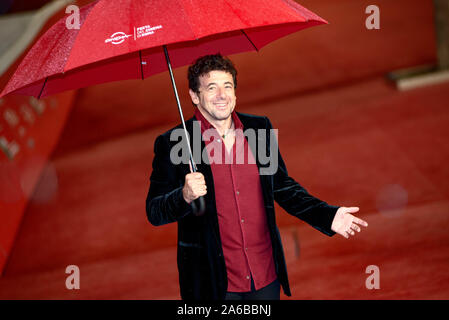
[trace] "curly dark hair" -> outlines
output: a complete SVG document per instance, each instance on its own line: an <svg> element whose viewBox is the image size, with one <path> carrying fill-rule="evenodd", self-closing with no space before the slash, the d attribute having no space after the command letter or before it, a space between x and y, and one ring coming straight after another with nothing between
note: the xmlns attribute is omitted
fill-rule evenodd
<svg viewBox="0 0 449 320"><path fill-rule="evenodd" d="M189 88L194 92L198 94L199 92L199 85L200 87L199 77L212 71L224 71L229 73L232 75L234 83L234 88L238 87L237 86L237 72L232 61L227 58L225 58L219 53L213 55L208 55L198 58L193 65L189 66L188 70L188 74Z"/></svg>

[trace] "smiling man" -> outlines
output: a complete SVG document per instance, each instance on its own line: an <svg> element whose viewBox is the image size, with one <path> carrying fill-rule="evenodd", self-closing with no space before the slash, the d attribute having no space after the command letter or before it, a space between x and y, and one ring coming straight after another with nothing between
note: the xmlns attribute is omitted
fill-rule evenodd
<svg viewBox="0 0 449 320"><path fill-rule="evenodd" d="M180 130L180 125L159 136L155 141L153 167L146 204L147 217L153 225L161 225L173 222L178 222L178 266L181 297L186 300L243 300L280 299L281 286L286 295L291 295L281 240L275 220L274 200L290 214L304 221L328 236L333 236L336 232L347 239L361 230L359 225L367 226L366 222L352 215L360 209L356 207L342 207L332 206L308 193L301 185L288 175L285 164L277 148L272 152L275 141L270 140L272 127L269 118L235 112L236 102L237 72L231 61L218 54L201 57L188 70L189 92L195 111L194 117L185 122L191 140L198 138L193 134L194 122L201 127L201 151L216 160L219 152L218 161L209 161L199 164L197 172L191 172L188 162L176 165L170 156L170 152L177 142L170 139L174 130ZM261 174L264 164L256 149L269 150L270 157L275 158L276 170L270 174ZM206 211L204 215L194 216L190 203L203 196L206 202ZM266 139L257 139L257 144L250 143L245 131L266 132ZM237 160L242 154L246 155L243 162Z"/></svg>

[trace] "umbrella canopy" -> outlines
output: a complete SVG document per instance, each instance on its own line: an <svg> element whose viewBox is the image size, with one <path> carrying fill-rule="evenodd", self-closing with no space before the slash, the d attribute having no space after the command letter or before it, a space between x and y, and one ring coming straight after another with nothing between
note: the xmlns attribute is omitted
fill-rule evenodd
<svg viewBox="0 0 449 320"><path fill-rule="evenodd" d="M39 98L67 90L76 89L96 84L127 79L144 79L150 76L167 70L167 62L166 58L168 53L173 68L189 64L202 55L219 53L226 55L249 51L257 51L269 43L284 36L308 27L328 22L291 0L152 0L97 0L80 9L80 29L67 29L66 18L61 19L42 36L30 50L10 80L0 96L12 93L24 94Z"/></svg>
<svg viewBox="0 0 449 320"><path fill-rule="evenodd" d="M100 83L131 79L142 79L167 70L169 71L189 152L191 171L198 171L193 158L181 106L178 95L172 69L192 63L200 56L218 53L225 55L248 51L257 51L274 40L308 27L326 23L323 19L291 0L97 0L80 9L80 29L68 29L66 18L61 19L42 36L30 50L10 80L0 96L12 93L30 95L39 98L67 90L76 89ZM201 197L191 203L195 215L202 215L205 211L205 199Z"/></svg>

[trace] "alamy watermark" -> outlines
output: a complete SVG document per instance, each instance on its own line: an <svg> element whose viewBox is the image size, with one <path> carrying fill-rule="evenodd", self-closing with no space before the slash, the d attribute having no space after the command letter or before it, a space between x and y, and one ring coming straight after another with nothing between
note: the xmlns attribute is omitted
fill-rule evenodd
<svg viewBox="0 0 449 320"><path fill-rule="evenodd" d="M371 274L367 278L365 282L365 287L369 290L376 289L380 289L380 270L378 266L376 265L369 265L368 267L367 265L365 272L367 274Z"/></svg>
<svg viewBox="0 0 449 320"><path fill-rule="evenodd" d="M66 28L69 29L75 29L79 30L80 28L80 14L79 7L76 5L70 5L66 7L66 11L65 12L70 15L66 18Z"/></svg>
<svg viewBox="0 0 449 320"><path fill-rule="evenodd" d="M201 123L193 120L192 155L193 159L196 164L235 164L252 164L256 164L256 155L260 165L259 170L260 175L272 175L276 173L278 168L278 150L277 137L278 129L247 129L244 131L241 129L234 130L235 138L235 148L231 148L229 152L223 153L222 137L218 133L216 129L212 128L201 132ZM173 164L189 164L190 157L184 129L180 128L172 131L170 137L170 141L179 141L172 148L170 152L170 159ZM206 147L201 151L201 141L205 141ZM247 142L245 145L245 138Z"/></svg>
<svg viewBox="0 0 449 320"><path fill-rule="evenodd" d="M371 14L366 18L365 23L365 27L369 30L376 29L380 29L380 10L378 6L376 5L370 5L366 7L365 12L367 14Z"/></svg>
<svg viewBox="0 0 449 320"><path fill-rule="evenodd" d="M65 284L67 289L70 290L76 289L76 290L80 289L80 270L78 266L76 265L70 265L66 267L65 273L70 275L66 278Z"/></svg>

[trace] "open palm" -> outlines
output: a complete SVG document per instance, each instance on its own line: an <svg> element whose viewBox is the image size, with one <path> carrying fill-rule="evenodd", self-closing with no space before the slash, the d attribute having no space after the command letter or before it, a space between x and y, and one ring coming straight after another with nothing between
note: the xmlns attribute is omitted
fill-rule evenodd
<svg viewBox="0 0 449 320"><path fill-rule="evenodd" d="M359 207L340 207L337 211L331 226L331 229L335 232L341 235L346 238L349 238L350 235L354 236L356 231L358 232L362 231L359 225L366 227L369 226L367 222L359 218L358 218L351 214L359 211Z"/></svg>

